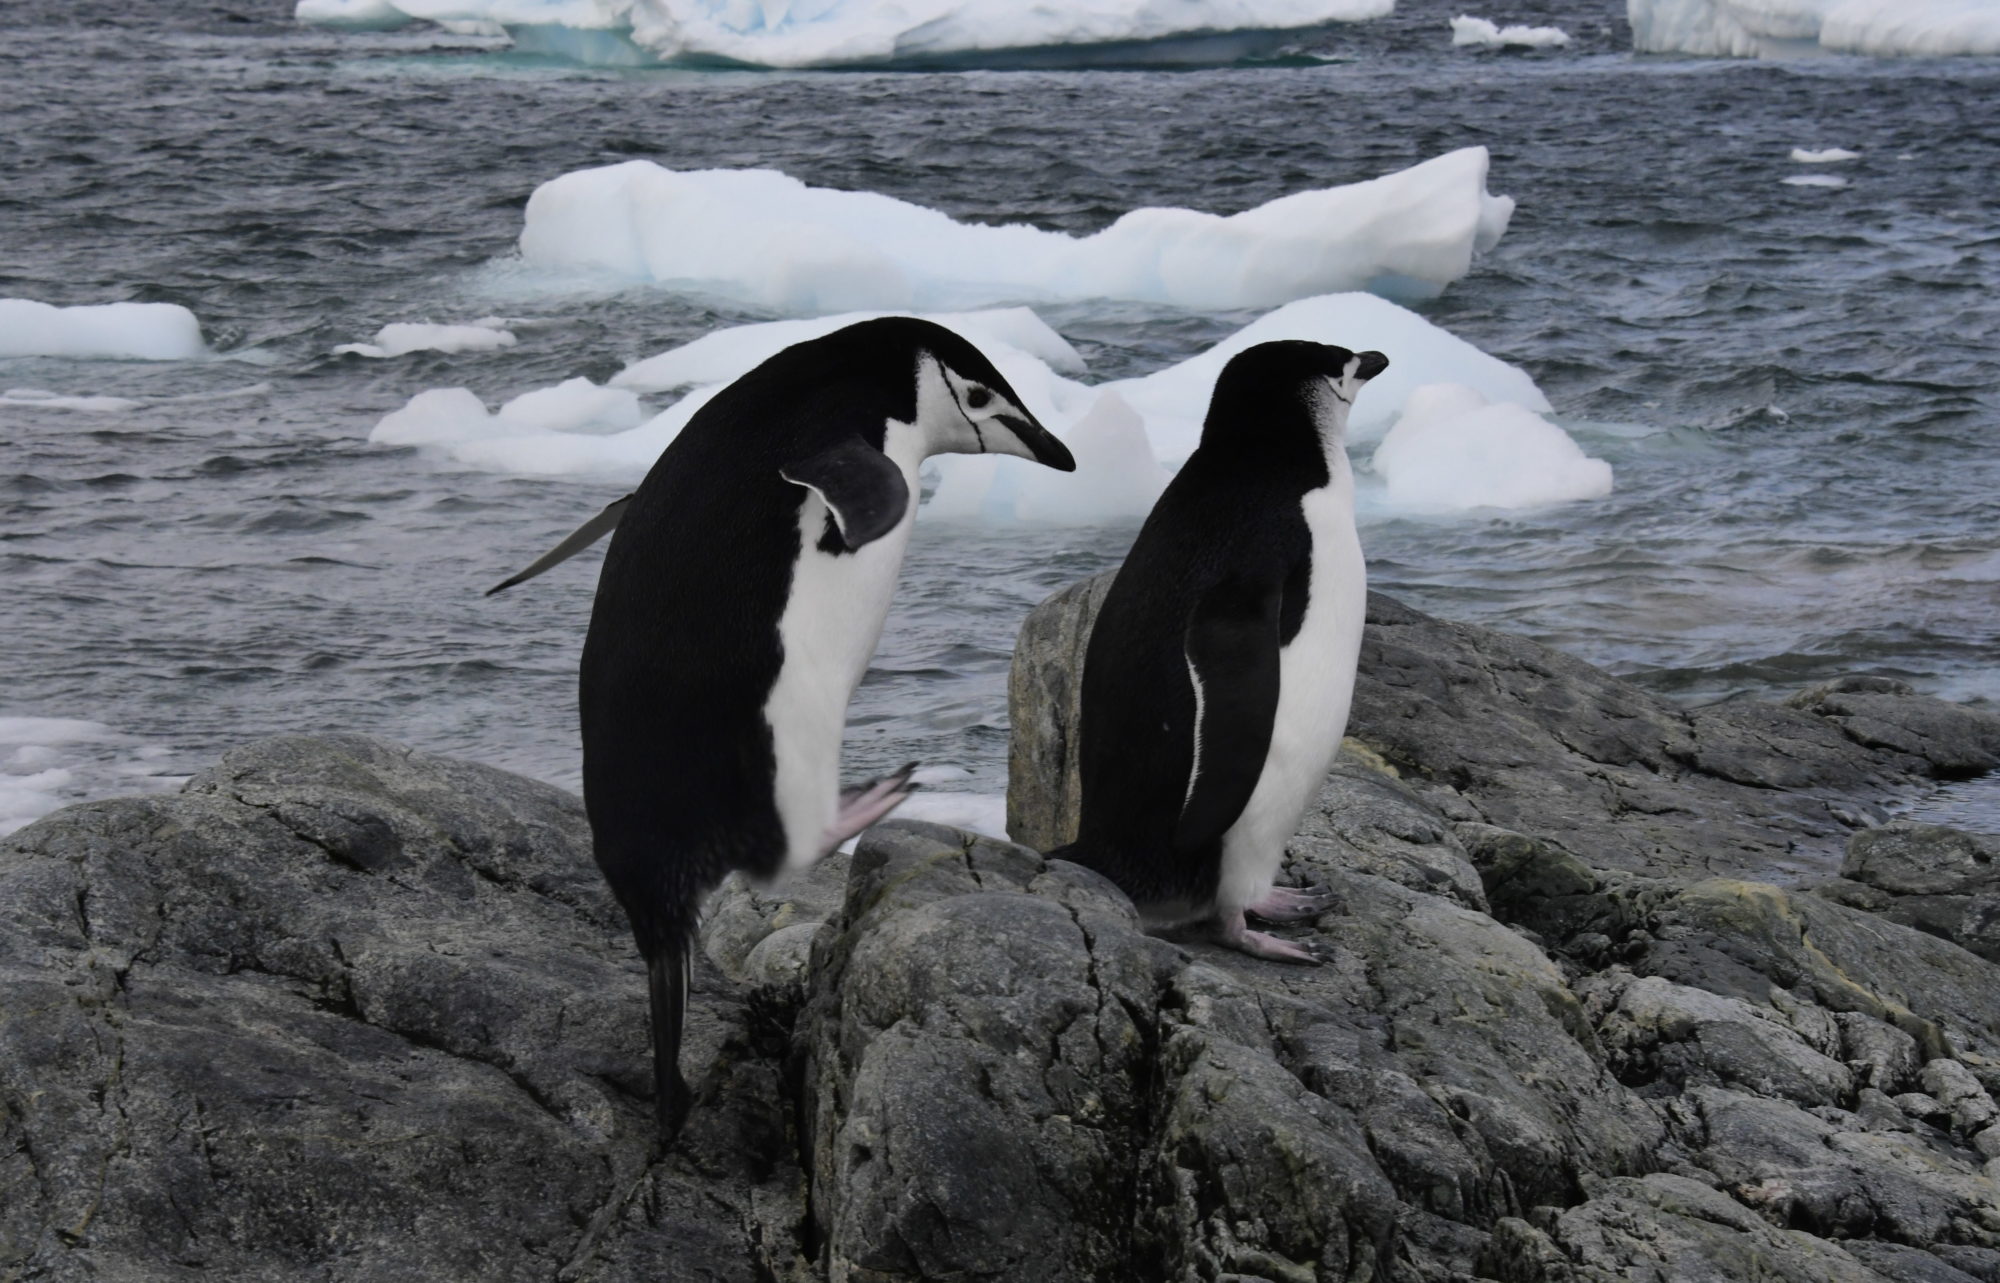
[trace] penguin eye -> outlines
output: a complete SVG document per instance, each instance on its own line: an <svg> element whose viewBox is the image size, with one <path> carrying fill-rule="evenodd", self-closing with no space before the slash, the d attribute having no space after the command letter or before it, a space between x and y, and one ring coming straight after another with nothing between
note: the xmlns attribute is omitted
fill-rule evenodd
<svg viewBox="0 0 2000 1283"><path fill-rule="evenodd" d="M992 393L984 387L973 387L968 393L966 399L969 406L974 409L981 409L988 405L992 399Z"/></svg>

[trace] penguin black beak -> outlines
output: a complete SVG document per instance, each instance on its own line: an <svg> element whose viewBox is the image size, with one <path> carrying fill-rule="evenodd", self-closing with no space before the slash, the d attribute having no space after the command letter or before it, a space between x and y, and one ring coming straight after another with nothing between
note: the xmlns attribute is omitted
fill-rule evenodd
<svg viewBox="0 0 2000 1283"><path fill-rule="evenodd" d="M1389 366L1389 359L1380 351L1369 351L1358 354L1358 365L1355 376L1362 380L1370 380L1381 374Z"/></svg>
<svg viewBox="0 0 2000 1283"><path fill-rule="evenodd" d="M1033 419L1004 414L994 416L995 420L1008 428L1031 453L1036 461L1061 472L1074 472L1076 465L1073 456L1065 445Z"/></svg>

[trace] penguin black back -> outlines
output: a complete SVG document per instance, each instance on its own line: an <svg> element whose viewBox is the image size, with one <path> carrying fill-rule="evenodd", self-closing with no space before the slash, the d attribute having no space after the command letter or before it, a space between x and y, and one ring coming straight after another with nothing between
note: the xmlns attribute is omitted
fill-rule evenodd
<svg viewBox="0 0 2000 1283"><path fill-rule="evenodd" d="M791 861L817 857L821 819L802 837L799 814L863 822L901 800L902 779L835 803L840 721L887 607L913 504L915 463L936 449L996 449L1072 467L1067 453L1027 412L988 360L957 334L914 318L883 318L785 349L720 392L694 415L635 492L592 523L616 527L602 570L579 673L585 796L598 863L628 916L650 972L659 1124L665 1137L677 1132L690 1102L677 1062L691 948L701 902L732 870L767 879ZM812 795L820 774L826 775L824 806Z"/></svg>
<svg viewBox="0 0 2000 1283"><path fill-rule="evenodd" d="M1264 770L1279 691L1279 654L1297 636L1312 596L1313 538L1300 501L1332 480L1325 434L1330 404L1359 363L1370 377L1387 361L1314 342L1277 342L1255 346L1231 359L1216 383L1199 446L1157 501L1105 598L1086 650L1080 725L1081 812L1077 840L1050 854L1084 863L1112 877L1156 923L1199 919L1216 900L1223 837L1242 814Z"/></svg>

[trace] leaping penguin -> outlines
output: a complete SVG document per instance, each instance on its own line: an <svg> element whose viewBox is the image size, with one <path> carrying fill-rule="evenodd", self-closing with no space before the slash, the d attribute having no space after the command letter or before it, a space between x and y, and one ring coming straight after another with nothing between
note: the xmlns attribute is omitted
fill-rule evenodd
<svg viewBox="0 0 2000 1283"><path fill-rule="evenodd" d="M1284 849L1337 752L1348 716L1365 613L1365 566L1354 522L1353 482L1343 442L1349 407L1362 386L1389 365L1385 356L1297 340L1253 346L1230 360L1216 384L1198 447L1158 500L1106 596L1085 653L1080 722L1081 813L1077 841L1050 853L1098 869L1131 895L1149 927L1204 926L1221 943L1262 958L1307 963L1321 961L1314 949L1246 928L1245 914L1280 922L1313 917L1333 903L1325 892L1273 888Z"/></svg>
<svg viewBox="0 0 2000 1283"><path fill-rule="evenodd" d="M597 862L628 916L649 971L658 1122L663 1141L676 1135L691 1103L678 1061L697 912L704 898L733 870L761 879L813 862L893 809L908 794L909 769L841 793L838 769L845 710L877 643L914 521L921 461L940 452L1014 454L1069 472L1075 462L975 346L938 324L894 316L866 321L784 350L721 391L688 422L635 492L593 521L617 526L602 569L581 664L580 694L585 796Z"/></svg>

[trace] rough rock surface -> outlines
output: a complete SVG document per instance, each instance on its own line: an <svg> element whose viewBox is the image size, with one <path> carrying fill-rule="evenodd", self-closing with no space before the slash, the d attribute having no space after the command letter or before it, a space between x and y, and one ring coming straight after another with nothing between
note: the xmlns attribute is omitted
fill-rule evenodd
<svg viewBox="0 0 2000 1283"><path fill-rule="evenodd" d="M1912 778L1971 770L2000 719L1878 688L1831 688L1804 709L1673 710L1563 656L1379 603L1357 732L1290 850L1289 877L1330 883L1340 904L1307 927L1333 961L1301 969L1142 935L1125 897L1096 875L1017 846L931 825L891 823L789 883L724 888L709 910L684 1063L699 1100L682 1141L662 1155L650 1141L644 979L622 920L591 866L579 803L547 786L359 737L273 740L235 752L179 795L74 806L0 841L0 1280L918 1280L1819 1280L2000 1281L2000 968L1953 941L1833 898L1754 881L1760 850L1829 869L1845 833ZM1942 859L1864 848L1843 883L1888 896L1973 894ZM1064 706L1032 709L1025 801L1062 796ZM1078 656L1084 627L1041 620L1060 644L1021 657ZM1066 700L1069 678L1017 672L1015 688ZM1631 807L1644 775L1680 805Z"/></svg>
<svg viewBox="0 0 2000 1283"><path fill-rule="evenodd" d="M1877 912L1890 919L1952 941L1990 961L2000 961L2000 837L1962 832L1947 827L1899 821L1856 834L1849 843L1840 878L1814 887L1819 894L1848 905Z"/></svg>

